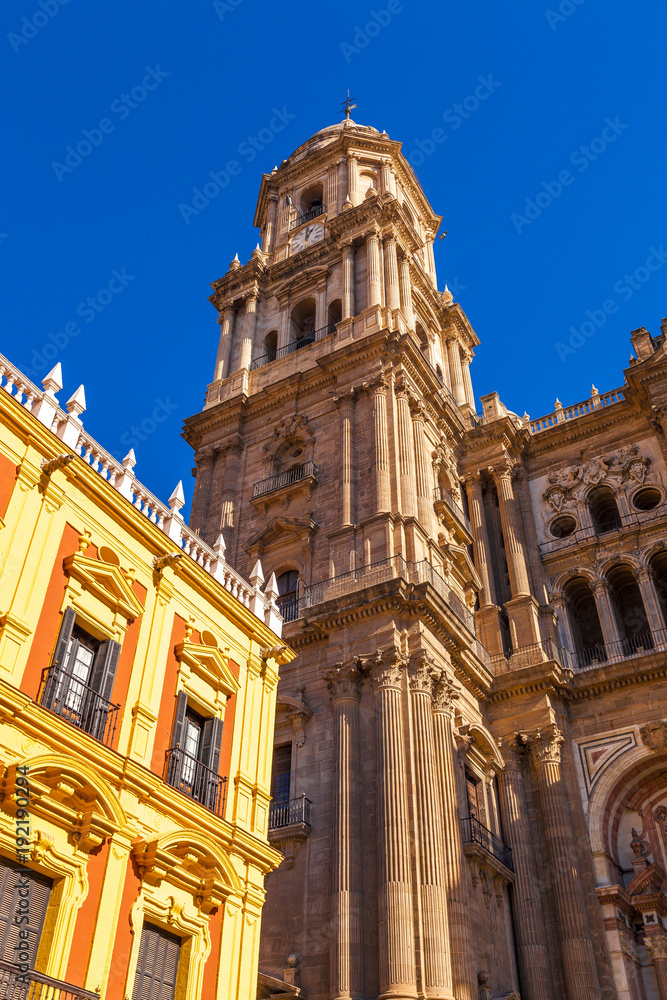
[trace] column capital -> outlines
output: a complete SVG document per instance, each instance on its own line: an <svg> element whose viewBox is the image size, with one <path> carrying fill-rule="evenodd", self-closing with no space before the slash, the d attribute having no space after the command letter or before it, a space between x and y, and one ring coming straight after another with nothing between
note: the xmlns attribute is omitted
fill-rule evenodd
<svg viewBox="0 0 667 1000"><path fill-rule="evenodd" d="M338 662L322 671L322 677L326 681L332 703L345 700L360 701L363 677L356 659L346 662Z"/></svg>
<svg viewBox="0 0 667 1000"><path fill-rule="evenodd" d="M456 702L460 696L460 689L453 679L445 670L441 670L439 677L434 678L432 691L434 712L452 716L454 712Z"/></svg>
<svg viewBox="0 0 667 1000"><path fill-rule="evenodd" d="M652 582L653 578L652 569L648 566L641 566L635 569L631 566L631 570L633 571L640 582Z"/></svg>
<svg viewBox="0 0 667 1000"><path fill-rule="evenodd" d="M370 674L372 682L374 695L385 689L400 689L402 677L406 670L409 658L403 654L394 646L384 650L379 649L373 657L357 660L361 668Z"/></svg>
<svg viewBox="0 0 667 1000"><path fill-rule="evenodd" d="M649 953L653 961L660 960L667 960L667 940L663 934L646 936L644 942L645 946Z"/></svg>
<svg viewBox="0 0 667 1000"><path fill-rule="evenodd" d="M526 746L518 741L516 734L515 735L498 739L497 744L505 762L504 771L514 773L522 771L526 757Z"/></svg>
<svg viewBox="0 0 667 1000"><path fill-rule="evenodd" d="M259 292L257 288L252 288L246 292L241 296L242 300L245 304L246 310L251 303L256 304L259 298Z"/></svg>
<svg viewBox="0 0 667 1000"><path fill-rule="evenodd" d="M555 723L543 729L539 728L530 734L525 734L524 739L534 762L537 767L550 763L561 764L561 746L564 741L564 737Z"/></svg>
<svg viewBox="0 0 667 1000"><path fill-rule="evenodd" d="M600 578L590 582L591 589L592 589L595 596L605 595L609 595L609 584L605 578Z"/></svg>
<svg viewBox="0 0 667 1000"><path fill-rule="evenodd" d="M440 671L435 665L433 659L427 651L421 650L410 657L408 665L408 678L411 690L415 693L423 693L431 695L434 681L439 677Z"/></svg>
<svg viewBox="0 0 667 1000"><path fill-rule="evenodd" d="M511 478L514 466L512 464L508 459L505 459L492 466L489 466L487 470L494 480L496 484L502 479Z"/></svg>
<svg viewBox="0 0 667 1000"><path fill-rule="evenodd" d="M205 446L195 453L195 462L200 468L205 464L212 464L215 459L220 453L220 448L216 446Z"/></svg>
<svg viewBox="0 0 667 1000"><path fill-rule="evenodd" d="M340 408L344 406L349 406L353 405L357 397L358 392L356 386L351 386L338 395L331 398L336 407Z"/></svg>

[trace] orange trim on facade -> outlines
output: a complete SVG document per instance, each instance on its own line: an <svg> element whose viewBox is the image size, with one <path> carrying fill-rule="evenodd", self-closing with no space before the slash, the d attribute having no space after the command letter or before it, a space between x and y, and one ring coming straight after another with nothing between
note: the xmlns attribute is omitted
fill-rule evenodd
<svg viewBox="0 0 667 1000"><path fill-rule="evenodd" d="M161 776L163 772L166 751L169 749L176 705L176 689L178 673L180 665L174 651L176 645L185 639L186 631L186 620L175 613L170 640L170 647L165 667L160 707L156 727L156 733L151 763L151 772Z"/></svg>

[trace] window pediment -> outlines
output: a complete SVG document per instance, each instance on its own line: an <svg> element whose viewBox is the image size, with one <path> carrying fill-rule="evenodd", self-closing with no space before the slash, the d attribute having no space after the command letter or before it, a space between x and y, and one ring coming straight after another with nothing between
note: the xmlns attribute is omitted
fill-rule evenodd
<svg viewBox="0 0 667 1000"><path fill-rule="evenodd" d="M261 532L251 538L245 547L247 552L255 558L260 558L266 550L280 547L297 542L309 544L311 538L319 528L312 518L297 519L277 517Z"/></svg>
<svg viewBox="0 0 667 1000"><path fill-rule="evenodd" d="M93 559L79 553L66 558L63 564L66 573L113 611L119 611L128 621L136 619L143 613L144 607L132 588L120 567Z"/></svg>
<svg viewBox="0 0 667 1000"><path fill-rule="evenodd" d="M175 646L175 655L180 662L185 664L199 677L214 689L222 689L228 697L236 693L240 688L240 683L234 675L228 665L228 657L215 647L193 643L188 641L183 641Z"/></svg>

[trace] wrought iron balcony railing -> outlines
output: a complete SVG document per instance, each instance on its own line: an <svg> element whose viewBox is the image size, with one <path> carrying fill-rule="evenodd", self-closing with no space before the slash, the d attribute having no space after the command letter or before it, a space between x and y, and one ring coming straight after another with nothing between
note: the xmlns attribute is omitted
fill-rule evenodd
<svg viewBox="0 0 667 1000"><path fill-rule="evenodd" d="M292 484L298 482L309 477L315 477L316 467L312 461L293 467L286 471L273 476L254 484L252 494L252 500Z"/></svg>
<svg viewBox="0 0 667 1000"><path fill-rule="evenodd" d="M223 777L177 745L166 751L163 777L167 783L204 806L218 816L222 817L224 813L227 777Z"/></svg>
<svg viewBox="0 0 667 1000"><path fill-rule="evenodd" d="M0 1000L99 1000L99 994L54 979L48 976L32 971L25 973L21 972L16 966L0 959Z"/></svg>
<svg viewBox="0 0 667 1000"><path fill-rule="evenodd" d="M290 231L326 213L327 209L327 205L324 204L312 207L304 213L297 216L290 221L289 228Z"/></svg>
<svg viewBox="0 0 667 1000"><path fill-rule="evenodd" d="M575 668L581 670L599 666L606 662L616 662L620 660L645 655L655 650L665 650L667 646L667 629L651 630L636 635L624 637L612 643L583 646L570 654Z"/></svg>
<svg viewBox="0 0 667 1000"><path fill-rule="evenodd" d="M290 800L277 800L271 803L269 811L269 831L301 823L310 826L310 819L311 801L304 795Z"/></svg>
<svg viewBox="0 0 667 1000"><path fill-rule="evenodd" d="M66 668L54 665L43 670L39 699L41 705L106 745L111 746L114 738L120 705L112 703L106 699Z"/></svg>
<svg viewBox="0 0 667 1000"><path fill-rule="evenodd" d="M471 524L469 519L462 508L447 489L438 485L434 490L434 502L443 502L454 516L461 522L470 534L472 534Z"/></svg>
<svg viewBox="0 0 667 1000"><path fill-rule="evenodd" d="M277 603L279 610L284 622L290 622L296 620L300 617L300 603L297 597L290 597L286 599L278 599L276 603Z"/></svg>
<svg viewBox="0 0 667 1000"><path fill-rule="evenodd" d="M327 325L315 331L311 331L305 334L302 338L274 351L270 352L255 359L250 366L250 371L255 370L314 343L335 332L335 323L328 323Z"/></svg>
<svg viewBox="0 0 667 1000"><path fill-rule="evenodd" d="M462 840L464 844L474 843L479 845L512 872L514 872L514 866L511 848L507 847L504 843L475 817L469 816L461 820Z"/></svg>

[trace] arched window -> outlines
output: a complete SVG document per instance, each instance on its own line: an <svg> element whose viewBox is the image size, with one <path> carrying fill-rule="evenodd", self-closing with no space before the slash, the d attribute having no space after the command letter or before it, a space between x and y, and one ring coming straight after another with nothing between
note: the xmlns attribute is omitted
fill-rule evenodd
<svg viewBox="0 0 667 1000"><path fill-rule="evenodd" d="M323 187L321 183L310 186L302 195L300 199L303 221L314 218L322 214L326 209L323 203Z"/></svg>
<svg viewBox="0 0 667 1000"><path fill-rule="evenodd" d="M264 355L268 357L268 361L272 361L276 359L277 350L278 330L271 330L264 339Z"/></svg>
<svg viewBox="0 0 667 1000"><path fill-rule="evenodd" d="M336 299L328 306L328 324L330 333L334 332L335 325L341 321L342 317L342 304L340 299Z"/></svg>
<svg viewBox="0 0 667 1000"><path fill-rule="evenodd" d="M571 627L580 668L595 662L607 659L604 640L594 595L587 580L582 577L576 577L568 582L564 590Z"/></svg>
<svg viewBox="0 0 667 1000"><path fill-rule="evenodd" d="M595 529L599 533L607 532L620 527L620 517L615 497L609 486L599 486L590 492L588 496L588 503Z"/></svg>
<svg viewBox="0 0 667 1000"><path fill-rule="evenodd" d="M277 604L285 622L294 621L298 616L298 593L299 573L295 570L291 569L280 573L277 577L277 583L279 596L277 600Z"/></svg>
<svg viewBox="0 0 667 1000"><path fill-rule="evenodd" d="M292 310L291 319L291 342L301 347L314 341L316 310L316 304L315 300L310 298L301 302Z"/></svg>
<svg viewBox="0 0 667 1000"><path fill-rule="evenodd" d="M619 652L629 656L640 648L653 648L653 641L640 590L631 567L625 563L611 568L607 575L617 625L621 638L622 648Z"/></svg>

